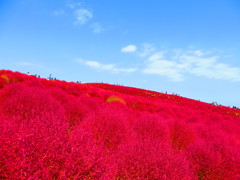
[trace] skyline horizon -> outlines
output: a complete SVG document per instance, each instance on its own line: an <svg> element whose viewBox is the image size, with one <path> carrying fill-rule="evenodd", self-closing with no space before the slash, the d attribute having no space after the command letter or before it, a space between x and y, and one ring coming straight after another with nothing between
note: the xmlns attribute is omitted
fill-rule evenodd
<svg viewBox="0 0 240 180"><path fill-rule="evenodd" d="M69 80L59 79L52 74L47 75L45 76L43 76L39 74L31 74L31 72L25 72L27 73L17 71L13 71L9 69L0 69L3 70L9 71L16 72L27 75L35 76L36 78L40 78L50 80L55 80L64 81L68 83L85 84L97 83L101 83L106 84L119 86L128 87L144 90L151 91L155 92L160 93L171 95L174 95L185 98L209 104L213 104L213 103L217 106L223 106L231 108L237 107L235 108L238 109L240 108L236 105L228 105L222 104L218 102L213 100L209 102L201 100L202 99L195 99L190 97L184 96L181 95L176 92L170 92L166 90L164 91L165 90L158 91L145 88L141 88L132 86L127 86L123 84L117 84L105 82L91 82L77 81L73 81ZM51 79L49 78L50 76L51 75Z"/></svg>

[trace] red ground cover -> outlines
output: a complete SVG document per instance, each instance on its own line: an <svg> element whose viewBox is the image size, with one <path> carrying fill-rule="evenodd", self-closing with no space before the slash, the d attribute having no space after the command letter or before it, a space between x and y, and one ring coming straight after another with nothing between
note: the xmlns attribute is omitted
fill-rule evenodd
<svg viewBox="0 0 240 180"><path fill-rule="evenodd" d="M240 110L221 106L213 106L209 104L187 98L134 88L100 83L93 83L81 84L56 80L48 80L6 70L0 70L0 179L113 179L117 180L124 179L164 179L169 180L220 179L233 180L240 179Z"/></svg>

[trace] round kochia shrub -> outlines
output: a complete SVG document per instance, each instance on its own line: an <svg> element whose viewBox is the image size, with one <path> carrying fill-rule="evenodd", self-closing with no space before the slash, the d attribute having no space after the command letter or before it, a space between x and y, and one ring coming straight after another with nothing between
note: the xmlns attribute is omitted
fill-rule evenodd
<svg viewBox="0 0 240 180"><path fill-rule="evenodd" d="M195 138L194 132L184 123L180 121L175 121L171 122L169 127L170 131L170 140L173 148L180 151L184 149L190 144L194 142Z"/></svg>
<svg viewBox="0 0 240 180"><path fill-rule="evenodd" d="M49 115L47 116L52 116L55 118L60 118L64 117L64 112L62 106L55 99L51 97L47 91L41 88L33 87L28 87L27 85L19 83L15 83L7 86L0 91L0 111L4 114L10 117L20 116L20 119L29 119L39 117L45 117L47 113Z"/></svg>
<svg viewBox="0 0 240 180"><path fill-rule="evenodd" d="M200 179L227 179L225 180L231 179L236 180L240 178L240 159L239 161L240 153L236 149L232 148L228 142L220 137L208 137L208 139L203 141L204 140L198 140L193 144L188 147L186 151L186 156L190 162L196 176Z"/></svg>
<svg viewBox="0 0 240 180"><path fill-rule="evenodd" d="M64 158L66 159L61 172L61 179L98 179L102 177L104 175L106 167L106 160L103 146L99 144L96 144L91 133L86 130L88 129L83 128L80 126L76 125L69 133L69 142L66 144L68 148L67 153L66 153Z"/></svg>
<svg viewBox="0 0 240 180"><path fill-rule="evenodd" d="M66 117L71 126L74 126L75 124L79 124L88 113L94 111L101 102L100 101L96 101L94 98L84 95L74 99L67 103L63 106L65 111Z"/></svg>
<svg viewBox="0 0 240 180"><path fill-rule="evenodd" d="M4 179L52 179L57 178L62 168L63 162L65 161L66 151L66 145L68 141L68 137L67 130L68 125L63 117L54 118L51 113L46 112L44 115L23 120L21 116L13 116L9 117L3 116L0 117L0 135L1 139L0 144L0 167L0 176Z"/></svg>
<svg viewBox="0 0 240 180"><path fill-rule="evenodd" d="M128 179L137 179L141 180L150 179L177 180L181 179L186 180L198 179L194 175L189 163L182 154L175 154L170 147L166 144L162 142L152 141L152 139L145 139L143 140L138 140L132 141L128 143L118 147L118 151L113 155L108 167L108 172L106 176L110 179L117 179L121 180Z"/></svg>
<svg viewBox="0 0 240 180"><path fill-rule="evenodd" d="M58 87L52 87L48 89L49 94L54 98L61 104L63 105L75 99L72 95L70 95L60 88Z"/></svg>
<svg viewBox="0 0 240 180"><path fill-rule="evenodd" d="M166 141L168 136L167 128L165 124L166 122L166 120L160 116L158 116L153 114L145 113L135 113L134 115L135 118L132 117L132 119L134 119L132 123L132 128L136 135L139 139L150 139L160 141Z"/></svg>
<svg viewBox="0 0 240 180"><path fill-rule="evenodd" d="M90 132L91 132L96 142L97 143L102 144L109 150L117 149L116 148L117 146L128 141L131 138L132 134L128 124L128 117L127 112L125 112L118 108L117 109L118 105L117 103L115 108L113 105L106 104L97 109L96 111L89 113L89 115L85 117L83 121L82 126Z"/></svg>

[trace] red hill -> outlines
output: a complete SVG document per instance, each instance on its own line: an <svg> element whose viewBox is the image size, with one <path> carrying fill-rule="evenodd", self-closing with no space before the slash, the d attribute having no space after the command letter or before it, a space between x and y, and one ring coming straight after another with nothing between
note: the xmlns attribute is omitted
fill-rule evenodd
<svg viewBox="0 0 240 180"><path fill-rule="evenodd" d="M91 83L81 84L56 80L49 80L6 70L1 70L0 75L0 179L132 179L169 179L173 180L212 179L240 179L240 110L221 106L213 106L209 104L175 95L171 95L135 88L99 83Z"/></svg>

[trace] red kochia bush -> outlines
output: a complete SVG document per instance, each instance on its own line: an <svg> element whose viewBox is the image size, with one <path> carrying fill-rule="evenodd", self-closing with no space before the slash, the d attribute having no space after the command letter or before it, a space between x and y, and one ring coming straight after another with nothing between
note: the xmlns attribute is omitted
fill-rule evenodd
<svg viewBox="0 0 240 180"><path fill-rule="evenodd" d="M102 84L79 84L56 80L48 80L9 71L0 71L0 179L100 179L104 180L111 179L139 179L172 179L180 180L209 179L240 180L240 110L220 106L216 106L176 96L133 88L127 87Z"/></svg>
<svg viewBox="0 0 240 180"><path fill-rule="evenodd" d="M182 150L186 148L189 144L193 143L195 138L194 135L193 131L186 125L185 124L185 123L177 121L175 121L170 124L170 140L174 149L178 150Z"/></svg>
<svg viewBox="0 0 240 180"><path fill-rule="evenodd" d="M67 141L67 131L68 125L65 119L63 110L60 104L45 92L45 90L38 88L31 88L23 84L16 83L8 86L1 90L0 95L1 100L0 105L1 113L5 115L5 119L1 119L1 127L5 128L0 132L2 140L0 145L1 149L1 163L5 169L2 176L7 179L44 178L51 178L58 175L63 160L64 160L62 153L64 152L65 146L63 146Z"/></svg>
<svg viewBox="0 0 240 180"><path fill-rule="evenodd" d="M97 143L103 143L105 147L109 150L116 149L117 146L128 141L131 137L131 132L128 126L128 120L126 112L125 112L110 104L108 104L101 107L96 111L91 113L87 116L84 119L83 126L87 129L92 132L94 138Z"/></svg>
<svg viewBox="0 0 240 180"><path fill-rule="evenodd" d="M177 180L181 179L184 180L188 180L197 179L190 167L189 163L182 154L174 154L171 149L167 144L154 141L150 139L146 139L142 140L138 140L130 142L129 143L119 147L117 153L112 157L112 161L108 170L110 171L107 175L109 179L137 179L141 180L150 179Z"/></svg>
<svg viewBox="0 0 240 180"><path fill-rule="evenodd" d="M69 142L64 145L68 147L68 151L64 158L66 159L65 164L62 166L64 167L61 172L61 179L98 179L104 175L106 163L105 159L104 150L103 146L99 145L96 144L90 132L86 131L86 129L76 125L69 133Z"/></svg>
<svg viewBox="0 0 240 180"><path fill-rule="evenodd" d="M73 96L68 94L64 91L58 87L52 87L48 89L49 94L54 98L61 104L63 105L75 99Z"/></svg>
<svg viewBox="0 0 240 180"><path fill-rule="evenodd" d="M198 177L198 179L236 179L236 180L240 178L240 159L239 161L240 154L238 149L238 151L232 147L231 147L229 143L228 143L220 137L211 138L213 137L208 137L208 139L204 141L203 140L199 140L197 141L193 144L189 146L186 152L186 155L189 159L191 163L193 168L195 169L195 173Z"/></svg>
<svg viewBox="0 0 240 180"><path fill-rule="evenodd" d="M31 87L31 88L23 84L15 83L16 84L11 84L5 88L0 92L0 99L3 99L0 103L0 110L5 114L11 117L15 116L19 116L22 119L29 119L42 116L44 117L46 113L50 114L54 117L56 118L64 116L64 113L60 104L48 94L46 90L39 88Z"/></svg>
<svg viewBox="0 0 240 180"><path fill-rule="evenodd" d="M145 113L141 113L140 115L138 114L135 115L136 119L133 123L132 127L134 131L139 139L149 139L161 141L166 141L168 135L166 124L165 126L166 120L161 117L156 115Z"/></svg>
<svg viewBox="0 0 240 180"><path fill-rule="evenodd" d="M68 126L65 122L64 117L58 116L54 117L51 112L46 112L41 116L37 116L24 120L19 116L13 116L9 117L1 118L0 129L0 135L1 139L0 144L0 163L3 168L0 172L0 176L7 179L51 179L57 177L60 172L61 172L62 164L65 160L65 156L64 152L66 148L67 138L67 128Z"/></svg>
<svg viewBox="0 0 240 180"><path fill-rule="evenodd" d="M8 77L7 79L6 75L4 75L6 76L2 75L0 77L0 88L3 88L7 83L8 85Z"/></svg>
<svg viewBox="0 0 240 180"><path fill-rule="evenodd" d="M64 103L64 107L67 119L71 126L75 125L76 123L80 123L83 119L88 113L93 111L95 110L97 106L97 101L92 98L85 95L83 95L79 97L74 99L71 101L65 104ZM101 102L98 101L100 105Z"/></svg>

